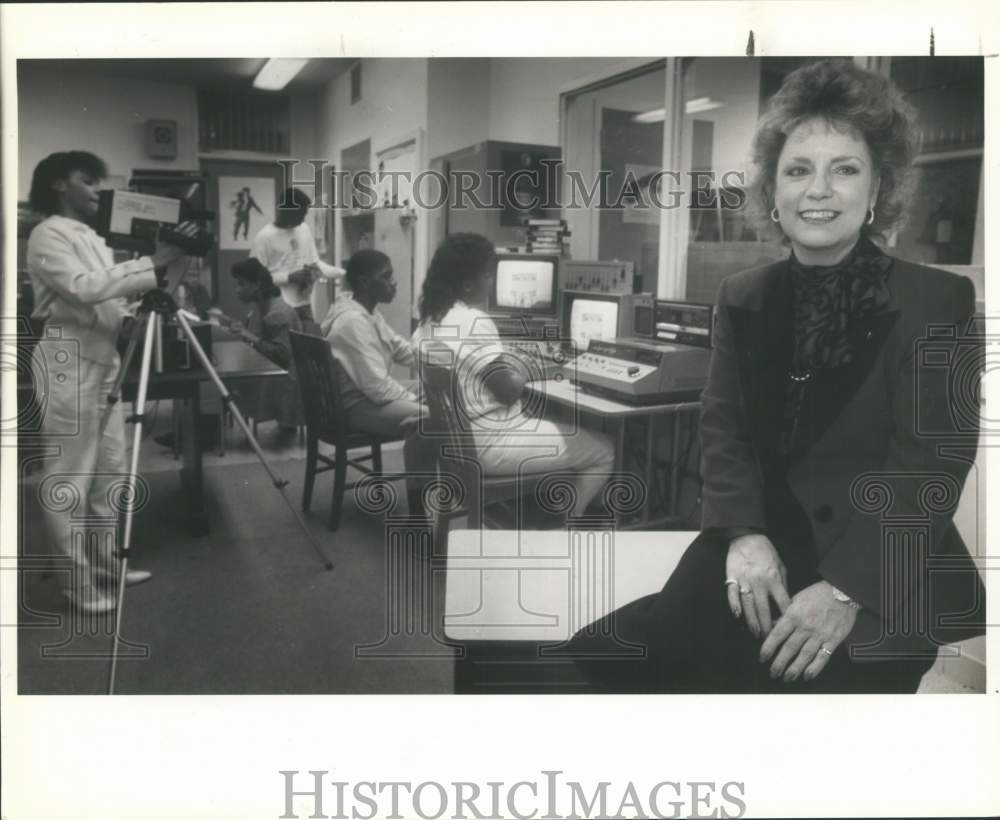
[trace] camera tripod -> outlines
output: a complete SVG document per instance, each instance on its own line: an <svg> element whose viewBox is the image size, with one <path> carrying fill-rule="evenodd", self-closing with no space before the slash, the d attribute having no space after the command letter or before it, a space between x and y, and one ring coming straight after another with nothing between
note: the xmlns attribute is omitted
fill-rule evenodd
<svg viewBox="0 0 1000 820"><path fill-rule="evenodd" d="M271 468L251 429L199 343L185 315L170 294L162 290L152 290L145 295L140 305L137 316L138 322L129 340L120 369L108 398L108 404L100 423L100 434L105 430L111 414L121 395L122 387L141 335L144 339L138 388L135 403L136 413L125 420L134 424L134 436L127 482L123 543L119 551L120 563L115 613L115 624L108 693L113 695L118 657L118 646L124 600L125 585L132 531L133 515L132 501L135 497L135 487L145 414L146 395L148 387L157 317L174 316L202 366L211 379L222 400L224 407L228 408L246 436L263 467L327 570L332 570L334 565L325 555L296 508L285 492L288 481L279 477Z"/></svg>

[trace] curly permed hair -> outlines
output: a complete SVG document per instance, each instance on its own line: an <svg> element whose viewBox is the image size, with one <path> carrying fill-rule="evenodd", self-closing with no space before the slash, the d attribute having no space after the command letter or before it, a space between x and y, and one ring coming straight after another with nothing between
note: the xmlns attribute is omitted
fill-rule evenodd
<svg viewBox="0 0 1000 820"><path fill-rule="evenodd" d="M801 123L814 118L822 118L836 128L854 130L866 143L873 159L873 178L880 181L873 223L863 225L862 230L870 235L882 235L901 224L912 184L910 171L915 150L914 111L897 87L885 76L863 69L849 59L826 59L805 65L788 75L759 121L753 142L753 161L757 171L748 189L748 217L762 236L772 236L781 230L769 217L774 204L774 193L778 159L788 137Z"/></svg>

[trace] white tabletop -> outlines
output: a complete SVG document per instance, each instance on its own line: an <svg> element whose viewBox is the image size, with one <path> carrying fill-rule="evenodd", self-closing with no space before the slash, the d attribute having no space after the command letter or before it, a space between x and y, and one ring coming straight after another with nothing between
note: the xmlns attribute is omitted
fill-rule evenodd
<svg viewBox="0 0 1000 820"><path fill-rule="evenodd" d="M659 591L697 533L684 531L643 532L593 531L454 530L449 533L446 590L445 634L452 640L478 640L552 642L565 640L585 625L642 596Z"/></svg>
<svg viewBox="0 0 1000 820"><path fill-rule="evenodd" d="M565 406L578 408L580 412L594 413L606 417L646 416L659 413L693 410L699 407L698 402L681 402L647 405L628 404L588 393L572 383L568 378L558 378L527 383L527 389L534 393L544 396L546 401L551 401Z"/></svg>

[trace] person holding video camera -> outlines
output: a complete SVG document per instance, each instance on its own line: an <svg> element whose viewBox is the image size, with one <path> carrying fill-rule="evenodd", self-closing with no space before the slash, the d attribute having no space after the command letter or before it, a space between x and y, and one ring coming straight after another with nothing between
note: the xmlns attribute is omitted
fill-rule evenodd
<svg viewBox="0 0 1000 820"><path fill-rule="evenodd" d="M59 574L65 596L77 609L91 614L114 610L118 565L109 544L71 544L69 517L112 520L118 517L112 506L113 487L127 476L124 417L120 403L113 408L103 436L98 429L121 363L115 344L134 316L125 298L157 287L157 270L166 268L173 275L183 275L170 264L184 256L180 248L157 241L153 254L115 265L110 247L89 225L97 213L99 184L107 173L103 160L88 151L69 151L49 155L34 170L29 197L30 207L47 217L34 228L28 240L27 263L35 298L34 318L45 321L45 328L32 356L38 372L46 373L43 436L59 449L51 469L71 484L80 503L68 513L43 499L43 514L58 551L71 560L72 575ZM139 583L151 577L147 571L129 569L125 583Z"/></svg>
<svg viewBox="0 0 1000 820"><path fill-rule="evenodd" d="M952 519L977 448L982 350L974 325L975 293L970 279L889 256L873 240L897 226L911 197L908 170L914 154L914 115L900 92L886 76L865 70L850 60L820 60L789 73L758 125L752 150L758 173L747 194L761 224L792 249L785 260L732 275L720 287L709 380L702 397L702 533L686 552L661 592L612 614L617 637L649 646L648 664L585 664L597 677L612 675L612 689L718 693L914 693L937 657L938 647L983 633L985 594L975 564ZM966 385L949 384L946 361L968 363ZM927 337L935 342L934 359L919 354ZM589 639L581 632L574 647L582 652Z"/></svg>

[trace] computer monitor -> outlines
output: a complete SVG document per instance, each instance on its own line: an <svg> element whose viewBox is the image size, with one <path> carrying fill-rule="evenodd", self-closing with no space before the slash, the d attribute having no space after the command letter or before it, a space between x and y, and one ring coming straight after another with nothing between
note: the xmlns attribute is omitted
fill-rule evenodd
<svg viewBox="0 0 1000 820"><path fill-rule="evenodd" d="M571 347L571 352L580 353L586 351L592 339L609 340L632 336L634 328L636 311L642 307L652 308L654 298L649 294L614 294L567 290L562 292L562 336Z"/></svg>
<svg viewBox="0 0 1000 820"><path fill-rule="evenodd" d="M557 316L559 257L523 254L499 254L496 275L489 299L488 309L490 313L509 315Z"/></svg>

